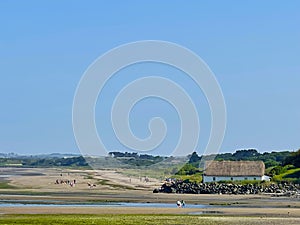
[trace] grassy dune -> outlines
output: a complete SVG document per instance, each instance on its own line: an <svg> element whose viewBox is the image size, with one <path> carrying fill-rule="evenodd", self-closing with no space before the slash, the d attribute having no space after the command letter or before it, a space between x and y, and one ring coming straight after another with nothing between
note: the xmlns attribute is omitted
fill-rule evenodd
<svg viewBox="0 0 300 225"><path fill-rule="evenodd" d="M300 168L292 168L294 169L290 169L283 173L278 175L274 176L274 180L278 180L279 181L283 180L292 181L296 181L296 180L300 181L299 177L300 173Z"/></svg>

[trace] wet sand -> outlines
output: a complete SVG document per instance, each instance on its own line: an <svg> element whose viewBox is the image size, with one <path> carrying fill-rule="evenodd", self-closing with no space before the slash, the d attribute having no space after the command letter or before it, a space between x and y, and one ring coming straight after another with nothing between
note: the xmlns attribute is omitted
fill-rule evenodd
<svg viewBox="0 0 300 225"><path fill-rule="evenodd" d="M185 208L147 208L125 207L58 207L25 207L21 207L8 207L0 208L0 214L179 214L202 215L207 214L214 215L249 216L275 217L282 218L287 218L291 217L300 219L300 209L292 208L250 208L229 208L223 207L221 208L215 207L199 209Z"/></svg>

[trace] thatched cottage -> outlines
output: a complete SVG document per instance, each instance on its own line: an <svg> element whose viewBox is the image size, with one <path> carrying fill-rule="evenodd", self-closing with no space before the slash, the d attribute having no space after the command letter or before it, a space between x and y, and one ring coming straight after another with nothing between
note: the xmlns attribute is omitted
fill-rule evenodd
<svg viewBox="0 0 300 225"><path fill-rule="evenodd" d="M266 176L264 176L265 170L265 164L261 161L211 161L206 164L207 168L204 171L203 178L203 182L212 182L223 181L228 180L226 181L249 180L266 180L269 178Z"/></svg>

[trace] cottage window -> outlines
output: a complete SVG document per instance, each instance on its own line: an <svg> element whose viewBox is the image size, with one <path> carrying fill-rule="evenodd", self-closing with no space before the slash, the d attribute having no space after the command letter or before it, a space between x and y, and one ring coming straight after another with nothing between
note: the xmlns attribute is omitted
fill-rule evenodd
<svg viewBox="0 0 300 225"><path fill-rule="evenodd" d="M256 180L256 178L253 179Z"/></svg>
<svg viewBox="0 0 300 225"><path fill-rule="evenodd" d="M246 178L245 176L244 180L248 180L247 176Z"/></svg>
<svg viewBox="0 0 300 225"><path fill-rule="evenodd" d="M233 181L233 177L231 177L231 181Z"/></svg>
<svg viewBox="0 0 300 225"><path fill-rule="evenodd" d="M217 180L215 179L217 178L213 177L213 181Z"/></svg>

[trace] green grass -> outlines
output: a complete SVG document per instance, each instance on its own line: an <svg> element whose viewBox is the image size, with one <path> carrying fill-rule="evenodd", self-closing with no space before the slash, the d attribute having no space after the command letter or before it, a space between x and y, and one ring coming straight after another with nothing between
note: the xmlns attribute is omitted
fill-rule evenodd
<svg viewBox="0 0 300 225"><path fill-rule="evenodd" d="M300 178L300 168L299 168L295 170L291 173L286 174L284 177L285 178Z"/></svg>
<svg viewBox="0 0 300 225"><path fill-rule="evenodd" d="M8 181L0 181L0 189L16 189L17 187L10 185Z"/></svg>
<svg viewBox="0 0 300 225"><path fill-rule="evenodd" d="M191 182L201 183L202 181L202 174L195 174L191 175L174 175L170 177L178 179L185 181L185 180L189 180Z"/></svg>
<svg viewBox="0 0 300 225"><path fill-rule="evenodd" d="M95 178L91 175L87 175L89 176L85 176L84 179L93 179Z"/></svg>
<svg viewBox="0 0 300 225"><path fill-rule="evenodd" d="M108 180L106 179L102 179L94 178L94 176L90 175L86 176L83 178L86 179L94 180L94 183L98 185L103 185L110 186L117 189L124 189L131 190L135 190L135 188L125 185L123 185L112 183Z"/></svg>
<svg viewBox="0 0 300 225"><path fill-rule="evenodd" d="M300 181L299 177L300 173L300 168L293 168L288 170L284 173L274 176L273 179L275 181L284 181L282 180L289 181Z"/></svg>
<svg viewBox="0 0 300 225"><path fill-rule="evenodd" d="M250 184L255 185L260 185L264 184L268 185L270 183L266 181L254 180L238 180L234 181L228 180L224 180L226 181L220 181L217 183L231 184L242 185L246 185Z"/></svg>
<svg viewBox="0 0 300 225"><path fill-rule="evenodd" d="M0 217L0 224L5 225L15 224L30 225L45 224L49 225L66 224L72 224L81 225L86 224L109 225L163 225L187 225L191 224L208 225L212 225L217 224L221 225L232 224L261 224L260 218L256 217L219 217L210 216L188 215L143 215L139 214L131 215L54 215L5 215Z"/></svg>
<svg viewBox="0 0 300 225"><path fill-rule="evenodd" d="M270 167L269 167L265 169L265 174L270 174L271 170L276 167L274 166Z"/></svg>
<svg viewBox="0 0 300 225"><path fill-rule="evenodd" d="M105 185L110 186L117 189L124 189L131 190L135 190L135 188L125 185L122 185L109 182L109 180L103 179L98 179L96 183L96 184L101 185Z"/></svg>
<svg viewBox="0 0 300 225"><path fill-rule="evenodd" d="M1 217L0 218L0 224L4 225L7 224L20 224L24 225L35 224L33 225L42 224L52 225L63 224L74 224L79 225L83 224L112 225L127 225L131 224L142 225L156 225L163 224L167 225L182 224L214 224L209 221L203 221L200 223L198 216L178 215L6 215Z"/></svg>
<svg viewBox="0 0 300 225"><path fill-rule="evenodd" d="M225 225L229 224L234 225L241 225L272 224L274 225L279 224L298 224L297 218L264 218L256 216L249 217L243 216L231 216L185 215L143 215L139 214L131 215L77 215L79 214L71 215L66 215L62 214L56 215L34 215L0 215L0 224L3 225L17 224L24 225L39 225L37 224L58 225L72 224L81 225L86 224L109 225L183 225L195 224L204 225L212 225L216 224L221 225Z"/></svg>

